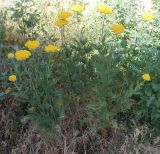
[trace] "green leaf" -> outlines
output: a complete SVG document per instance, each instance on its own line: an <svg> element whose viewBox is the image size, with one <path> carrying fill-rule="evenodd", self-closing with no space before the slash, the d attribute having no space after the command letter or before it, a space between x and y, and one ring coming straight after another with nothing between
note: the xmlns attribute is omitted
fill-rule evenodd
<svg viewBox="0 0 160 154"><path fill-rule="evenodd" d="M152 83L152 87L155 92L160 92L160 84L154 83Z"/></svg>

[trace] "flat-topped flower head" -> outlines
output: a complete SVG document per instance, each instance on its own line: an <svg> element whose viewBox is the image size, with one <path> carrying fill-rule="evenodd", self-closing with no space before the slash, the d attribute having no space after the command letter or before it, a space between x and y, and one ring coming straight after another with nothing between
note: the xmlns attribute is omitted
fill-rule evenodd
<svg viewBox="0 0 160 154"><path fill-rule="evenodd" d="M154 18L154 14L152 13L146 12L148 13L142 13L142 16L144 20L148 21L152 21Z"/></svg>
<svg viewBox="0 0 160 154"><path fill-rule="evenodd" d="M26 47L30 50L34 50L38 48L40 45L39 41L28 41L25 43L25 47Z"/></svg>
<svg viewBox="0 0 160 154"><path fill-rule="evenodd" d="M72 5L71 10L75 12L80 13L84 11L84 6L83 5L75 4L77 5Z"/></svg>
<svg viewBox="0 0 160 154"><path fill-rule="evenodd" d="M51 53L56 52L60 51L60 48L56 46L52 45L48 45L44 47L44 51L49 52L53 52Z"/></svg>
<svg viewBox="0 0 160 154"><path fill-rule="evenodd" d="M111 8L105 3L97 3L97 11L104 14L112 14L113 12L112 8Z"/></svg>
<svg viewBox="0 0 160 154"><path fill-rule="evenodd" d="M145 73L142 77L144 81L150 81L151 79L150 75L147 73Z"/></svg>
<svg viewBox="0 0 160 154"><path fill-rule="evenodd" d="M111 25L111 28L112 32L116 34L117 35L118 35L124 32L125 28L122 24L115 24Z"/></svg>
<svg viewBox="0 0 160 154"><path fill-rule="evenodd" d="M8 78L9 81L14 82L17 80L16 75L10 75Z"/></svg>
<svg viewBox="0 0 160 154"><path fill-rule="evenodd" d="M65 19L69 18L72 14L71 13L66 11L63 11L58 13L58 18L61 19Z"/></svg>
<svg viewBox="0 0 160 154"><path fill-rule="evenodd" d="M7 57L9 58L7 59L13 59L15 57L13 53L8 53Z"/></svg>
<svg viewBox="0 0 160 154"><path fill-rule="evenodd" d="M66 19L60 19L56 20L54 24L59 27L62 27L69 24L68 20Z"/></svg>
<svg viewBox="0 0 160 154"><path fill-rule="evenodd" d="M26 60L27 59L31 56L31 52L26 50L18 50L20 51L16 51L15 56L18 61Z"/></svg>

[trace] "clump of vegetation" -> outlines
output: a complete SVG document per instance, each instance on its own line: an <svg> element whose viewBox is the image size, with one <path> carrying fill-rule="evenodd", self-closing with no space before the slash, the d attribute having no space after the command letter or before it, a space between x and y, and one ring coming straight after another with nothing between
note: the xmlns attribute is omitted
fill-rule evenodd
<svg viewBox="0 0 160 154"><path fill-rule="evenodd" d="M107 3L96 3L92 16L87 17L92 21L86 21L86 13L87 5L84 3L70 3L67 9L61 8L55 13L51 13L45 16L40 5L34 1L28 1L24 0L13 2L14 7L12 7L4 14L1 13L3 17L0 21L1 28L0 30L1 50L0 54L2 55L0 61L1 68L0 80L2 89L0 93L0 100L5 101L13 99L18 109L22 109L23 112L16 111L19 125L21 120L26 124L31 122L41 134L48 139L63 139L64 143L64 153L70 148L74 151L71 146L70 139L65 132L73 127L73 132L67 132L74 138L80 135L84 145L82 153L86 152L89 147L94 146L101 151L112 150L112 146L106 142L107 146L102 143L102 150L98 142L105 141L109 138L116 140L119 132L129 133L137 127L141 127L146 126L147 130L144 138L151 140L159 133L160 127L160 102L160 85L160 72L159 68L160 64L159 27L160 22L157 8L158 3L153 1L153 7L146 11L141 11L137 2L130 2L126 0L116 3L112 0ZM21 40L17 40L17 44L6 45L6 36L9 30L6 24L6 20L17 26L13 28L17 36L21 36ZM49 9L54 3L48 2L45 7ZM52 20L52 24L48 25L46 21ZM54 28L56 36L51 34ZM71 127L66 124L72 121ZM87 151L94 153L93 149ZM70 142L70 146L65 142ZM55 2L56 6L60 5Z"/></svg>

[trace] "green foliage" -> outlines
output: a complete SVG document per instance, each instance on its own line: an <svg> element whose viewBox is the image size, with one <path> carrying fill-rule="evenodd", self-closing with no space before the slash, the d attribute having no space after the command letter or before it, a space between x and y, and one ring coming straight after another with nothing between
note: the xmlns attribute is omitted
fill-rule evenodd
<svg viewBox="0 0 160 154"><path fill-rule="evenodd" d="M6 34L6 30L7 32L6 27L6 22L5 24L6 18L6 13L4 11L0 11L0 41L1 43L4 39L5 41Z"/></svg>
<svg viewBox="0 0 160 154"><path fill-rule="evenodd" d="M20 104L27 106L28 114L27 119L29 119L36 124L38 128L48 136L50 137L56 134L56 131L59 126L59 123L65 118L65 114L68 110L70 104L74 104L76 107L78 98L82 99L83 101L86 94L89 93L90 85L90 78L93 72L92 70L93 68L87 59L86 54L92 50L92 46L87 42L87 40L83 37L78 40L74 39L72 44L68 45L65 45L61 52L57 53L45 53L42 48L32 52L32 57L24 62L13 60L11 64L10 64L13 68L12 72L16 73L17 79L15 86L12 90L12 94Z"/></svg>
<svg viewBox="0 0 160 154"><path fill-rule="evenodd" d="M102 128L108 127L112 127L116 128L117 127L118 119L119 114L124 114L131 109L132 105L132 101L131 97L135 94L136 94L136 90L140 87L133 82L129 85L129 78L127 78L126 73L127 73L123 65L123 57L125 57L125 53L121 51L114 51L116 47L109 45L104 45L104 42L101 43L103 44L98 46L98 54L92 57L92 61L95 69L96 78L94 82L95 86L96 94L96 101L91 101L88 106L89 115L96 118L96 122L94 127L104 127Z"/></svg>
<svg viewBox="0 0 160 154"><path fill-rule="evenodd" d="M160 82L159 78L160 74L160 61L159 63L160 55L159 26L160 22L157 16L153 22L144 21L138 11L138 3L126 1L116 1L110 0L109 3L115 11L112 15L105 15L98 14L93 21L84 24L87 25L81 29L81 22L83 14L79 17L76 35L76 39L66 35L70 29L60 28L63 43L53 37L51 31L48 32L45 28L45 18L41 19L41 14L36 7L36 3L26 0L16 2L12 12L11 20L16 21L19 27L18 31L25 36L29 36L32 39L37 39L44 38L45 42L41 41L41 47L36 50L31 52L32 56L25 61L19 61L12 59L5 60L8 75L12 73L16 74L18 80L13 84L8 82L8 86L12 87L11 95L16 99L18 103L24 106L28 114L27 118L37 125L38 129L50 136L56 133L60 125L70 111L70 108L75 108L76 112L80 110L87 114L85 121L90 121L93 127L97 129L109 127L116 128L121 124L122 118L131 128L136 122L136 125L148 125L152 132L158 132L160 128L159 119L160 121L160 87L159 89ZM62 44L60 53L47 53L43 51L46 44L57 41ZM110 29L110 25L114 23L122 23L125 27L125 33L116 36ZM142 74L148 73L151 77L151 81L143 81ZM4 39L5 36L4 19L1 23L3 28L2 33ZM14 51L20 49L20 46L11 46ZM43 32L43 36L38 35L39 26ZM7 83L7 79L3 82Z"/></svg>
<svg viewBox="0 0 160 154"><path fill-rule="evenodd" d="M46 132L47 130L46 134L50 136L54 134L55 128L64 117L65 108L67 107L67 102L64 102L64 99L65 95L63 91L63 89L61 89L61 84L62 76L56 76L54 72L55 70L59 68L52 67L54 66L54 62L47 61L52 59L55 57L52 55L47 55L41 51L33 53L33 58L32 58L25 62L18 62L14 61L13 63L14 67L14 72L16 72L18 80L16 84L15 90L13 91L12 95L14 95L18 102L21 103L27 104L27 109L29 114L28 116L38 127L41 131Z"/></svg>
<svg viewBox="0 0 160 154"><path fill-rule="evenodd" d="M20 0L13 3L14 5L11 9L12 13L11 18L14 22L17 22L18 26L17 33L20 34L24 35L25 36L30 36L32 32L32 37L37 37L36 36L37 34L35 30L34 29L38 24L40 20L40 13L39 13L37 8L34 7L35 5L34 1L30 0Z"/></svg>
<svg viewBox="0 0 160 154"><path fill-rule="evenodd" d="M152 50L146 55L145 53L144 57L143 55L145 63L141 63L141 66L138 67L144 71L142 72L146 71L152 74L152 81L148 83L144 83L140 90L139 89L139 94L138 96L140 99L138 107L136 111L133 111L136 113L134 113L136 118L134 119L137 119L144 124L146 124L147 123L150 129L154 132L159 132L160 125L158 121L160 120L160 107L159 100L160 102L159 87L159 65L160 67L159 58L159 50ZM150 58L151 56L152 58L152 59Z"/></svg>

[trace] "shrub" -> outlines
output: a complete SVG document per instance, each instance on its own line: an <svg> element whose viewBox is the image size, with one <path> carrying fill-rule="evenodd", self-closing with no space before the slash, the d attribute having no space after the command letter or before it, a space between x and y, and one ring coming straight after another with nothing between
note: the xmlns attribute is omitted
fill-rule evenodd
<svg viewBox="0 0 160 154"><path fill-rule="evenodd" d="M28 113L28 118L37 125L40 130L50 136L54 135L72 106L77 112L81 111L88 114L86 120L90 121L92 125L97 129L111 127L116 129L120 124L123 119L131 128L134 123L139 124L147 124L153 132L157 132L160 126L158 122L160 118L159 91L159 64L159 20L154 13L140 14L137 10L138 5L134 2L127 3L128 0L117 3L113 1L108 2L111 6L104 4L98 5L99 14L96 16L94 21L86 23L86 26L81 29L81 23L83 20L83 13L85 9L82 4L72 8L76 17L76 35L72 39L67 34L70 29L68 25L72 23L73 18L70 13L62 17L62 12L57 14L56 22L53 22L60 33L61 40L53 44L48 38L49 34L42 36L38 33L34 34L31 40L26 43L25 46L18 46L14 56L8 55L7 65L8 75L15 75L14 78L11 78L9 84L12 88L12 95L20 105L24 105ZM27 37L30 29L34 29L40 21L40 16L36 9L31 12L25 6L29 2L24 0L24 4L16 3L17 8L13 10L12 19L19 22L19 27L23 35ZM36 41L30 41L35 37ZM46 38L39 42L40 38ZM25 10L25 15L21 13Z"/></svg>

